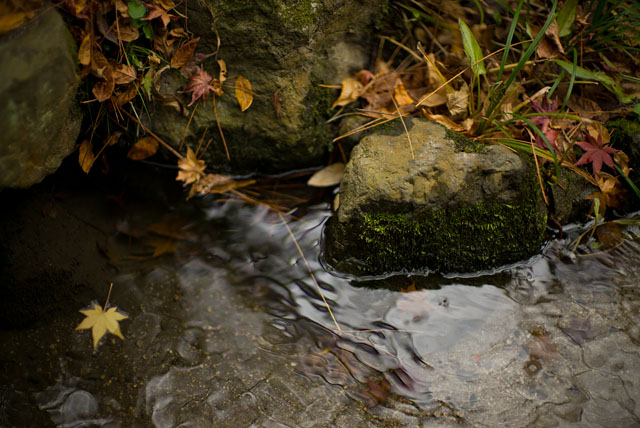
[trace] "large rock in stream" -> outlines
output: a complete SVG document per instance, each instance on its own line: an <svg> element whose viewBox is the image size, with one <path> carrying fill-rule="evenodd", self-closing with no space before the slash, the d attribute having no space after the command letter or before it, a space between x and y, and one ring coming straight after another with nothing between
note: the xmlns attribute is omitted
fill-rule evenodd
<svg viewBox="0 0 640 428"><path fill-rule="evenodd" d="M189 127L187 141L195 147L206 129L215 140L204 155L207 165L234 172L279 172L320 164L332 141L325 122L331 112L331 103L338 93L334 89L320 88L318 84L336 84L356 71L368 66L370 51L368 44L374 21L388 4L375 0L345 1L341 0L297 1L267 0L205 0L189 2L189 30L200 37L198 51L204 53L215 52L220 41L217 58L226 61L230 86L223 88L225 93L216 99L218 119L227 143L231 161L227 160L210 98L205 105L200 105ZM171 107L159 107L153 114L151 122L154 131L169 142L179 145L189 120ZM234 96L233 77L241 74L249 80L256 95L250 108L242 113ZM184 86L185 80L164 72L162 85L167 94L173 94ZM219 67L212 57L203 64L211 76L218 76Z"/></svg>
<svg viewBox="0 0 640 428"><path fill-rule="evenodd" d="M407 119L407 124L415 158L413 158L409 141L400 122L386 131L379 131L362 139L353 151L340 186L339 208L326 227L324 260L338 271L358 275L382 274L397 271L412 271L467 272L490 269L527 258L540 251L546 226L547 211L542 199L534 167L526 160L503 146L478 144L435 123L418 119Z"/></svg>
<svg viewBox="0 0 640 428"><path fill-rule="evenodd" d="M0 187L24 188L39 182L48 175L56 171L64 158L73 151L80 128L82 118L76 99L76 91L79 81L76 71L76 46L60 14L52 6L42 10L38 16L30 22L0 38L0 145Z"/></svg>

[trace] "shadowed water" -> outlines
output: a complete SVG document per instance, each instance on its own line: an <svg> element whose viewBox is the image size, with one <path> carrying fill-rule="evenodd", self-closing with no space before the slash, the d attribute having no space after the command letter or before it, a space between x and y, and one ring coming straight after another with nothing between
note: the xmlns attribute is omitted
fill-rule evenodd
<svg viewBox="0 0 640 428"><path fill-rule="evenodd" d="M328 273L319 262L323 222L330 213L324 206L311 209L301 220L288 223L307 260L302 258L280 216L263 208L228 204L212 205L190 213L175 255L162 257L142 267L126 269L114 280L113 304L130 312L130 320L122 322L125 342L109 337L94 355L90 353L89 335L70 330L62 332L65 350L56 354L57 381L35 392L34 399L59 427L118 426L161 427L417 427L446 426L627 427L640 426L640 249L635 228L625 230L629 240L608 252L567 251L568 240L551 242L540 256L497 273L461 278L401 276L359 283ZM370 286L386 286L406 292Z"/></svg>

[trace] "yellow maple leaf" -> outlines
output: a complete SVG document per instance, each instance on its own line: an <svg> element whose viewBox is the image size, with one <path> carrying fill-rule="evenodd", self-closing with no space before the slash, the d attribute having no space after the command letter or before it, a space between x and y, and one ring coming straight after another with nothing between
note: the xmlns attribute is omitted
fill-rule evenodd
<svg viewBox="0 0 640 428"><path fill-rule="evenodd" d="M94 349L96 349L101 338L105 335L107 331L115 335L124 340L124 338L120 330L119 321L128 318L128 316L118 311L117 307L111 307L105 310L97 303L93 301L93 308L81 310L79 311L87 317L76 327L76 330L92 329L92 333Z"/></svg>
<svg viewBox="0 0 640 428"><path fill-rule="evenodd" d="M176 180L183 181L185 185L198 181L204 174L206 166L204 160L198 160L192 149L188 147L186 156L178 161L178 166L180 170L177 176Z"/></svg>

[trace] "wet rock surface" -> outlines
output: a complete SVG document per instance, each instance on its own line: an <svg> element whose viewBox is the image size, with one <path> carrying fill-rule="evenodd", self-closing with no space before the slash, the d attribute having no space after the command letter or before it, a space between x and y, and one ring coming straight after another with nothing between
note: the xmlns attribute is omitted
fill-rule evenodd
<svg viewBox="0 0 640 428"><path fill-rule="evenodd" d="M339 271L359 275L383 274L399 270L410 271L427 269L445 272L464 272L495 268L503 264L519 261L539 252L546 224L546 210L536 182L535 171L523 158L506 148L498 145L479 145L435 123L418 119L407 119L408 136L400 122L388 132L375 133L364 138L353 151L340 187L339 206L327 229L325 257L328 263Z"/></svg>
<svg viewBox="0 0 640 428"><path fill-rule="evenodd" d="M20 28L0 37L0 126L2 130L0 136L0 188L24 188L39 182L58 168L65 157L73 150L81 126L81 114L76 102L76 91L79 81L76 71L76 46L60 14L52 6L40 11L33 20Z"/></svg>
<svg viewBox="0 0 640 428"><path fill-rule="evenodd" d="M438 279L438 286L423 290L430 278L421 276L378 279L398 283L405 292L367 287L325 272L317 260L323 220L330 215L325 206L312 209L300 221L289 223L309 265L308 269L279 217L262 208L192 202L178 211L129 204L124 212L111 212L76 195L55 201L59 216L31 221L79 221L100 226L101 232L86 237L107 236L112 258L119 270L104 271L79 297L59 300L52 314L21 329L0 329L0 421L7 426L103 426L167 427L182 426L259 427L286 426L315 427L403 427L462 426L611 427L639 425L640 339L639 236L637 228L626 229L627 242L607 252L567 251L569 240L553 242L540 256L495 275ZM94 299L104 304L108 282L115 283L110 302L131 316L121 323L125 341L109 335L94 353L89 332L73 331L83 316L77 311ZM133 238L134 232L153 224L183 224L171 229L176 251L154 258L148 243L159 237ZM96 250L94 266L107 262ZM582 231L575 229L565 231L572 237ZM329 314L320 291L333 311ZM308 272L314 273L319 289ZM126 217L129 229L121 225Z"/></svg>

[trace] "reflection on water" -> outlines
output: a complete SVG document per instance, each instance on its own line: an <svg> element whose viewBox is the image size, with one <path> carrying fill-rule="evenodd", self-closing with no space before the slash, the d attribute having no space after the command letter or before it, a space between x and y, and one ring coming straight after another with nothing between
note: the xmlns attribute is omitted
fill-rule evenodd
<svg viewBox="0 0 640 428"><path fill-rule="evenodd" d="M569 254L566 241L552 242L542 255L500 273L472 278L429 278L398 276L385 279L395 291L371 287L376 282L357 283L326 272L318 260L323 221L330 213L321 206L290 226L340 328L336 326L303 260L278 216L261 208L229 204L209 207L190 221L187 232L191 238L180 244L177 254L162 259L150 269L120 274L114 302L126 309L140 307L123 327L127 340L98 350L103 359L120 347L127 358L129 381L141 383L131 408L120 408L128 389L127 383L107 393L96 383L78 381L92 378L91 357L68 366L69 354L60 354L60 381L37 394L35 399L60 427L107 426L137 426L172 427L224 427L513 426L640 427L640 263L640 246L633 238L611 252ZM80 336L70 331L68 340L87 345Z"/></svg>

